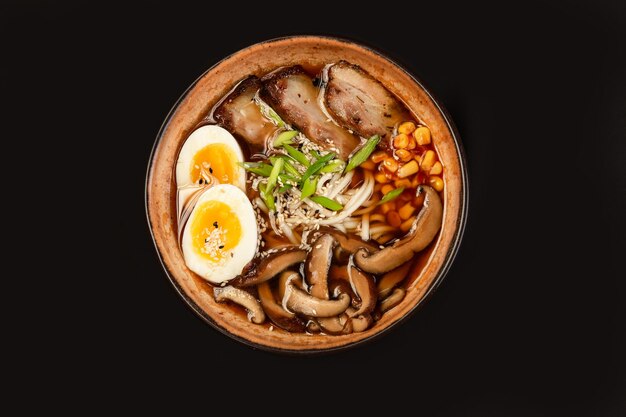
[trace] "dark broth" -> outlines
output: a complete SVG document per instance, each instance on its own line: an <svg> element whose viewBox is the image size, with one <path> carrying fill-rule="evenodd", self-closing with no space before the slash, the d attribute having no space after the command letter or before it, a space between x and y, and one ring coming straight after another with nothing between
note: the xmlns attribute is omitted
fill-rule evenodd
<svg viewBox="0 0 626 417"><path fill-rule="evenodd" d="M386 220L374 222L389 225L388 218L391 211L397 212L407 204L413 204L415 210L412 218L420 211L421 203L415 198L416 188L416 181L413 181L410 186L406 187L399 197L389 203L379 205L369 213L370 218L374 217L378 219L382 216ZM423 270L432 254L438 238L438 234L430 245L411 260L411 266L407 275L397 287L406 288L413 284ZM276 235L269 227L261 236L266 243L262 250L283 246L292 245L287 237ZM376 182L374 193L370 199L382 198L385 185L392 184L397 180L376 163L376 168L368 171L373 174L385 174L390 181L383 183ZM378 240L374 239L377 245L389 244L407 233L394 223L394 231L378 235ZM321 81L324 66L307 63L299 63L317 84ZM246 160L257 159L261 156L252 152L247 142L240 136L232 131L243 151ZM349 187L354 188L360 184L365 175L366 168L357 167L352 183ZM418 145L413 148L415 154L423 154L427 151L434 151L439 161L435 147L432 143L424 145ZM200 288L213 295L213 285L196 275L196 282ZM247 315L245 308L230 302L225 303L239 316L245 320ZM269 330L284 331L268 319L261 325ZM253 189L249 181L247 187L247 195L253 201L258 195L258 191ZM412 114L412 121L417 127L424 126L419 117L407 108L407 113ZM428 184L428 175L421 173L416 174L418 184ZM212 117L212 111L197 127L207 124L215 124L216 122ZM386 151L385 158L397 158L396 149ZM276 299L278 300L275 278L271 284ZM256 287L247 288L253 295L257 295ZM437 175L443 180L444 172ZM268 215L264 214L265 220L269 223ZM380 278L378 275L374 277L377 283ZM438 192L443 201L443 192ZM263 156L268 156L266 148ZM408 220L402 219L404 223ZM376 326L375 322L372 326Z"/></svg>

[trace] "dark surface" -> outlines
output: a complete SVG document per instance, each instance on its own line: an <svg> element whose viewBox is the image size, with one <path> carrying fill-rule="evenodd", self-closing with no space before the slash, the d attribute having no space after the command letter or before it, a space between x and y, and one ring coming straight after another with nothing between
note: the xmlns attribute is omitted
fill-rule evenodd
<svg viewBox="0 0 626 417"><path fill-rule="evenodd" d="M417 414L431 416L626 416L626 219L626 9L623 2L598 3L589 1L563 4L524 3L482 7L468 1L465 6L422 6L418 14L389 7L359 18L354 13L321 13L313 3L309 15L273 4L273 13L220 4L204 11L197 6L147 4L118 7L25 2L1 6L4 62L1 83L14 106L8 123L37 136L40 157L56 156L51 172L66 183L76 176L76 165L95 183L95 189L57 187L54 213L68 213L66 198L78 197L89 205L71 218L70 226L51 218L50 229L69 233L79 244L60 248L52 267L62 276L44 297L53 304L20 330L39 341L24 348L33 367L23 387L46 380L46 392L58 386L57 375L75 382L53 404L96 398L92 405L121 411L121 398L142 409L188 404L210 413L213 400L235 401L238 409L282 411L283 395L312 409L350 412L348 405L407 403ZM453 267L433 298L407 323L372 345L326 357L292 358L255 351L225 337L197 319L176 294L160 266L147 227L143 203L145 169L154 138L166 114L188 85L216 61L256 41L297 33L337 35L361 41L387 53L418 75L446 106L457 125L468 156L470 176L470 211L464 242ZM228 34L215 29L214 19L233 22ZM313 380L323 380L322 389L314 388Z"/></svg>

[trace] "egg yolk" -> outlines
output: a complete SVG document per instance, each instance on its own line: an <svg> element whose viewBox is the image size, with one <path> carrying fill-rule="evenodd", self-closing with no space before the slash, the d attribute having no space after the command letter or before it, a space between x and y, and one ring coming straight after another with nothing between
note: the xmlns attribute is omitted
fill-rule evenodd
<svg viewBox="0 0 626 417"><path fill-rule="evenodd" d="M204 169L212 175L216 177L219 182L223 184L226 183L236 185L237 179L237 158L234 152L226 145L219 143L212 143L203 148L194 155L191 166L191 178L194 183L198 183L201 177L201 170Z"/></svg>
<svg viewBox="0 0 626 417"><path fill-rule="evenodd" d="M241 225L237 216L227 204L215 200L211 200L202 203L196 209L196 213L190 226L193 248L199 255L212 262L216 263L228 258L233 257L231 250L238 245L241 238Z"/></svg>

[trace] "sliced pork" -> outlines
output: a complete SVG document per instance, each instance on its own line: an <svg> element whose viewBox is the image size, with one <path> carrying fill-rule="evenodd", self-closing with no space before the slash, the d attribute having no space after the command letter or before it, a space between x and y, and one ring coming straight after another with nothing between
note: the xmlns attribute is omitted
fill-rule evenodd
<svg viewBox="0 0 626 417"><path fill-rule="evenodd" d="M337 152L340 158L346 161L351 152L361 143L359 139L334 123L324 114L317 101L319 90L313 85L313 81L300 65L286 67L270 74L263 79L263 87L261 91L261 98L267 102L284 120L301 131L311 140L325 149Z"/></svg>
<svg viewBox="0 0 626 417"><path fill-rule="evenodd" d="M264 150L268 139L272 137L278 128L268 119L264 116L254 100L255 94L261 87L261 81L255 76L250 76L242 81L222 102L214 111L214 118L228 130L237 134L243 138L254 150Z"/></svg>
<svg viewBox="0 0 626 417"><path fill-rule="evenodd" d="M328 69L328 78L324 97L326 107L336 121L347 129L351 130L363 137L369 137L376 134L380 135L385 140L389 140L395 126L402 121L413 119L403 105L381 83L360 67L341 60Z"/></svg>

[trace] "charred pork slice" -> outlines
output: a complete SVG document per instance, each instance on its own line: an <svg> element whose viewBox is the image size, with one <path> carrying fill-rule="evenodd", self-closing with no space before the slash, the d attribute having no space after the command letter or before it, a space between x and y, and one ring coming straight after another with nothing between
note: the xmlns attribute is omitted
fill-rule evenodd
<svg viewBox="0 0 626 417"><path fill-rule="evenodd" d="M344 129L338 126L328 119L319 106L317 100L319 91L313 84L312 80L299 65L284 68L270 74L263 79L263 88L260 95L286 121L300 130L311 140L325 149L336 151L343 160L347 160L348 156L359 144L359 139Z"/></svg>
<svg viewBox="0 0 626 417"><path fill-rule="evenodd" d="M238 85L223 101L215 110L214 114L214 118L228 130L239 135L244 138L253 149L258 150L263 150L268 139L273 135L277 128L271 121L264 117L254 100L255 93L261 88L261 82L257 77L252 76L241 81Z"/></svg>
<svg viewBox="0 0 626 417"><path fill-rule="evenodd" d="M396 99L381 83L360 67L342 60L328 69L328 79L325 94L325 103L327 108L338 123L364 137L369 137L379 133L383 138L389 139L396 123L412 119L405 106Z"/></svg>

